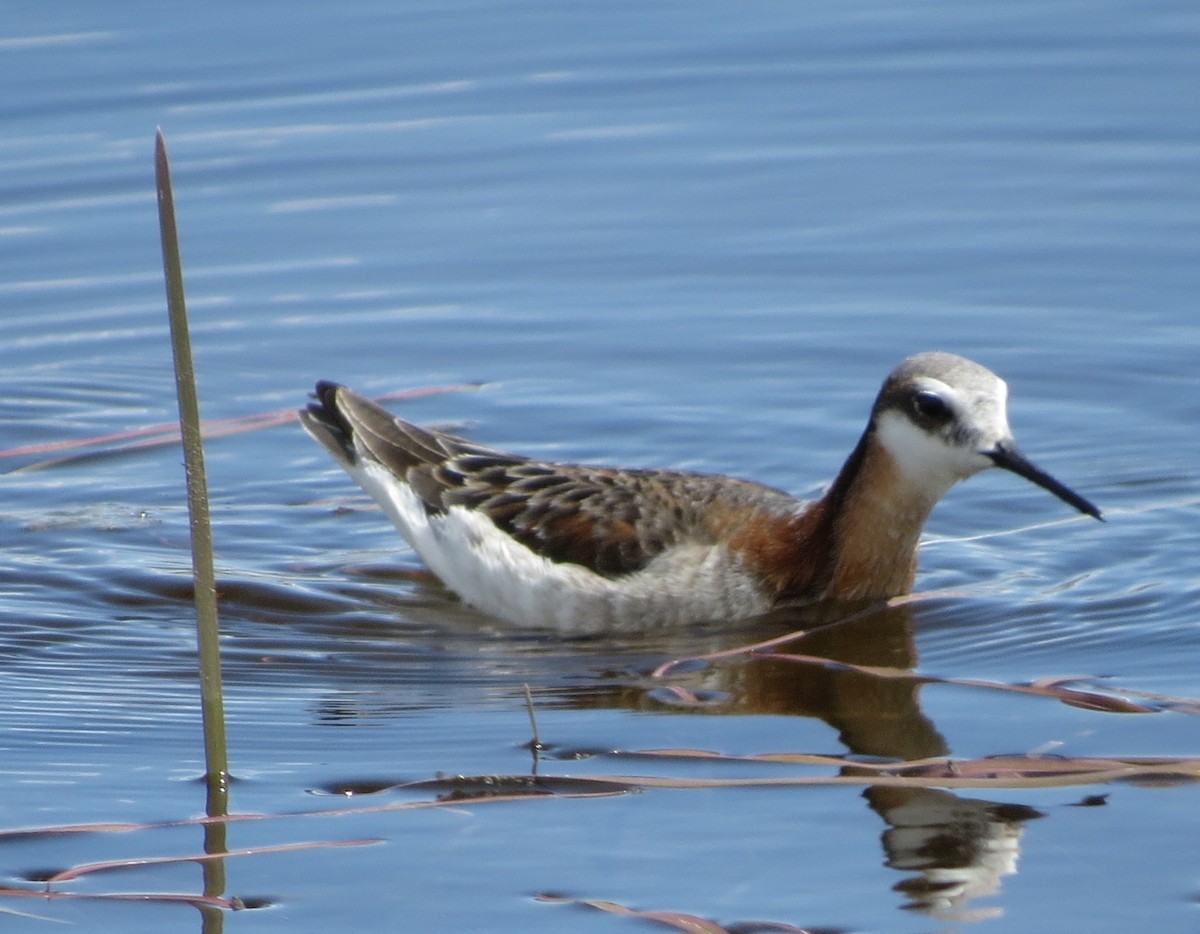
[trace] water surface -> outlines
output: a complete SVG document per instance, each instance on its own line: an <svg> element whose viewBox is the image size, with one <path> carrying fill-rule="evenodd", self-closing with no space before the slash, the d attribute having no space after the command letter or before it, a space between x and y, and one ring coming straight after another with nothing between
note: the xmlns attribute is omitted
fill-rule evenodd
<svg viewBox="0 0 1200 934"><path fill-rule="evenodd" d="M16 4L0 39L0 363L6 450L127 432L171 421L175 414L150 160L154 127L163 126L171 152L204 416L215 420L299 407L316 378L339 379L367 393L470 382L480 386L394 405L404 416L544 457L736 473L807 495L820 491L855 442L881 377L909 352L942 348L979 359L1010 382L1013 427L1029 455L1106 510L1102 526L1009 475L983 476L952 492L931 519L918 587L943 595L806 640L801 650L858 665L1014 685L1067 675L1159 697L1199 698L1196 551L1200 330L1196 317L1200 17L1184 2L854 3L836 4L275 3L172 10L153 4ZM429 791L334 796L446 775L529 775L527 684L538 710L542 776L754 779L832 773L809 765L638 756L644 750L825 754L857 761L1038 752L1064 756L1197 756L1195 713L1115 714L1022 694L778 662L735 663L650 679L660 662L754 640L804 620L578 640L507 631L442 591L329 457L293 424L212 439L207 450L221 586L234 811L271 815L428 799ZM270 908L219 915L228 930L622 930L639 922L537 898L544 893L711 919L854 931L1196 929L1197 789L1163 782L981 790L812 787L658 789L614 797L504 802L232 824L230 847L377 839L375 844L230 858L224 892ZM0 525L0 829L182 820L204 811L180 452L129 441L5 457ZM41 835L0 840L0 873L27 890L38 871L104 860L199 853L201 831L184 827L117 834ZM194 931L202 920L182 904L11 898L6 931L44 930L47 917L99 930ZM200 870L187 864L98 874L55 888L72 894L199 893Z"/></svg>

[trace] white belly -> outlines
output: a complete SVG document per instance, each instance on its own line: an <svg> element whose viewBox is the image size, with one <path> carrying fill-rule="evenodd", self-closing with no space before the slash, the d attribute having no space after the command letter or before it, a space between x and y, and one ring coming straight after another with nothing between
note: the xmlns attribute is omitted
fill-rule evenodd
<svg viewBox="0 0 1200 934"><path fill-rule="evenodd" d="M722 545L696 545L673 548L656 558L643 570L611 580L576 564L554 562L541 557L500 530L483 514L461 507L453 507L443 514L429 515L415 494L384 468L367 460L348 468L354 477L379 503L430 570L465 601L486 613L521 627L551 628L578 633L749 617L766 611L770 604L759 587Z"/></svg>

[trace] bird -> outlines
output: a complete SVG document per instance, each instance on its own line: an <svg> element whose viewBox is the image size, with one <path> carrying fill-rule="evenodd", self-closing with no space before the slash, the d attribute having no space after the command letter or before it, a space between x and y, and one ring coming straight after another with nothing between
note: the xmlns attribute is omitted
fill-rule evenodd
<svg viewBox="0 0 1200 934"><path fill-rule="evenodd" d="M807 501L754 481L692 472L559 463L497 450L445 432L410 424L344 385L320 380L312 403L300 412L303 426L378 503L432 573L469 605L509 625L585 633L743 620L793 605L877 602L912 592L920 535L934 505L954 484L988 468L1002 468L1038 485L1087 516L1104 519L1098 507L1033 464L1018 448L1008 424L1006 382L978 363L950 353L926 352L906 358L886 377L872 407L867 425L837 476L821 496Z"/></svg>

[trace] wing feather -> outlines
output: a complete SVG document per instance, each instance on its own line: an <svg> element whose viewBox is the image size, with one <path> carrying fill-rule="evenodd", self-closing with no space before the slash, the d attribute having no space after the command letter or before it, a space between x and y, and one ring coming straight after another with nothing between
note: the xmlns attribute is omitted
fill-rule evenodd
<svg viewBox="0 0 1200 934"><path fill-rule="evenodd" d="M413 426L345 387L323 382L317 387L318 402L303 413L305 425L339 460L350 464L361 458L374 459L410 486L431 515L462 507L483 513L499 528L549 561L579 564L605 576L616 577L641 570L666 549L679 544L713 544L728 531L727 518L746 505L783 514L792 512L799 503L786 493L754 483L722 477L662 470L620 470L603 467L552 463L495 450L443 432Z"/></svg>

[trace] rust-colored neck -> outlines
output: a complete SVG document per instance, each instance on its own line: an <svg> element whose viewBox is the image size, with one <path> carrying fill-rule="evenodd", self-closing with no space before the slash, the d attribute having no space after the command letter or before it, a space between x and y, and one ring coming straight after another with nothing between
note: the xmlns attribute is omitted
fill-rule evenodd
<svg viewBox="0 0 1200 934"><path fill-rule="evenodd" d="M794 554L792 568L780 592L780 599L833 600L845 601L886 598L910 592L916 571L916 550L922 529L937 499L904 477L895 461L880 444L872 426L867 429L827 493L793 521Z"/></svg>

